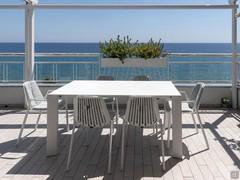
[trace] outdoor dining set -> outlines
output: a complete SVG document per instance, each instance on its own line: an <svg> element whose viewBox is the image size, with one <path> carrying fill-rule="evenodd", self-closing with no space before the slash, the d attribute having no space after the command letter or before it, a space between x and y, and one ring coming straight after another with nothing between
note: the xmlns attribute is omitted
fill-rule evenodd
<svg viewBox="0 0 240 180"><path fill-rule="evenodd" d="M24 120L21 127L17 141L17 145L21 142L23 131L30 111L35 110L39 111L39 115L35 125L35 130L37 130L42 111L47 111L47 141L46 145L47 151L47 156L53 156L58 154L58 109L65 109L66 113L66 128L68 132L72 126L72 132L66 168L68 171L70 168L75 131L77 127L88 128L109 127L109 144L108 165L107 172L111 173L112 144L114 143L113 135L115 123L122 126L121 137L121 171L124 167L125 153L125 143L127 126L133 126L142 128L149 127L153 128L154 136L158 140L160 140L162 169L165 170L165 144L171 153L171 157L179 158L183 158L182 127L182 112L186 112L191 114L196 132L198 133L198 123L200 127L207 147L209 146L198 111L205 84L203 83L197 83L193 89L190 97L184 92L180 92L171 81L151 81L149 77L145 76L137 76L131 81L119 81L115 80L110 76L100 76L95 80L79 80L73 81L55 90L46 92L48 93L44 97L35 81L28 81L23 84L23 87L27 108ZM119 100L127 97L128 100L124 109L124 113L120 113L119 108ZM68 109L70 104L73 104L73 124L69 126L69 114ZM164 143L164 135L166 130L167 136L166 144ZM164 119L160 115L160 108L163 111ZM172 132L172 137L170 142L170 129ZM119 119L124 119L120 124ZM197 118L195 120L195 113Z"/></svg>

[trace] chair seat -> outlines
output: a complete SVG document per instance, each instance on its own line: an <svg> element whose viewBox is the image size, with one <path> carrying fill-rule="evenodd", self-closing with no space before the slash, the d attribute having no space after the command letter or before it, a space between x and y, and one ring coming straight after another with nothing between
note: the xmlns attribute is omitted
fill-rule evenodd
<svg viewBox="0 0 240 180"><path fill-rule="evenodd" d="M114 98L112 97L102 97L106 104L107 103L112 103L114 100Z"/></svg>
<svg viewBox="0 0 240 180"><path fill-rule="evenodd" d="M182 102L181 105L182 107L182 111L185 112L193 112L193 109L189 107L189 103L185 102Z"/></svg>
<svg viewBox="0 0 240 180"><path fill-rule="evenodd" d="M41 101L40 103L32 108L34 110L47 110L47 101ZM58 102L58 107L61 108L65 105L65 101L61 99L59 99Z"/></svg>
<svg viewBox="0 0 240 180"><path fill-rule="evenodd" d="M189 103L187 102L181 102L182 113L183 112L193 112L193 110L190 106L189 108ZM172 101L165 101L165 105L164 103L165 107L165 110L169 112L170 111L172 110Z"/></svg>

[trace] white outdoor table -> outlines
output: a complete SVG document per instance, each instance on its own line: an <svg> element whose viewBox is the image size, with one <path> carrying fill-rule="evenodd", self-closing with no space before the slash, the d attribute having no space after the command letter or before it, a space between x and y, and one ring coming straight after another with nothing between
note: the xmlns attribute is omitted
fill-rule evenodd
<svg viewBox="0 0 240 180"><path fill-rule="evenodd" d="M109 96L113 97L136 96L152 96L165 98L170 96L172 99L172 117L173 121L172 128L172 138L173 142L172 151L172 157L182 158L182 130L181 107L181 95L174 85L171 81L109 81L77 80L69 83L52 92L48 96L47 124L47 156L57 155L58 145L58 108L58 96L74 96L78 95L97 96Z"/></svg>

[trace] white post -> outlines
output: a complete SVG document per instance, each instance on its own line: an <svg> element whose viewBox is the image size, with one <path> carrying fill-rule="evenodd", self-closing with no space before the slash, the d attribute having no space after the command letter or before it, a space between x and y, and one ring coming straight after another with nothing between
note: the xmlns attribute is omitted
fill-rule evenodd
<svg viewBox="0 0 240 180"><path fill-rule="evenodd" d="M234 6L234 8L232 10L232 105L233 109L236 109L237 107L237 83L238 77L237 79L238 73L237 55L237 17L236 17L238 5L237 7L237 0L232 0L231 2Z"/></svg>
<svg viewBox="0 0 240 180"><path fill-rule="evenodd" d="M34 53L34 15L33 8L32 4L28 3L27 2L25 9L25 60L24 73L25 71L24 77L25 81L33 80L34 78L34 58L35 60Z"/></svg>

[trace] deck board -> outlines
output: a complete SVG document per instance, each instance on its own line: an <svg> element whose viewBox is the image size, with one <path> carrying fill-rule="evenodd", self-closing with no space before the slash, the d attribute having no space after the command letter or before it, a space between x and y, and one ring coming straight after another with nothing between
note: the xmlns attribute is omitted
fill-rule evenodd
<svg viewBox="0 0 240 180"><path fill-rule="evenodd" d="M50 157L46 157L46 138L46 118L43 116L40 121L39 129L31 134L22 141L18 147L15 146L16 140L24 115L24 111L20 110L4 113L2 109L0 112L0 179L30 179L42 180L47 179L104 179L117 179L115 180L132 179L140 180L171 179L193 180L204 179L231 179L230 174L234 169L239 171L240 163L240 148L237 143L240 139L239 117L240 111L206 110L199 111L202 119L208 140L210 145L210 149L206 151L206 145L200 129L197 135L190 115L183 113L183 132L184 152L185 158L181 161L170 156L167 148L165 146L165 151L166 171L164 172L161 165L161 150L158 140L152 136L153 132L153 128L142 128L128 127L126 132L125 151L125 166L123 171L120 170L121 138L121 124L113 126L115 129L113 137L112 160L112 173L107 175L107 171L109 128L89 129L89 146L86 145L86 132L82 128L75 132L75 136L70 170L66 171L66 163L69 147L71 131L66 133L64 123L64 113L60 115L59 142L59 152L57 156ZM37 113L32 113L29 117L24 134L25 136L32 131L37 117Z"/></svg>

